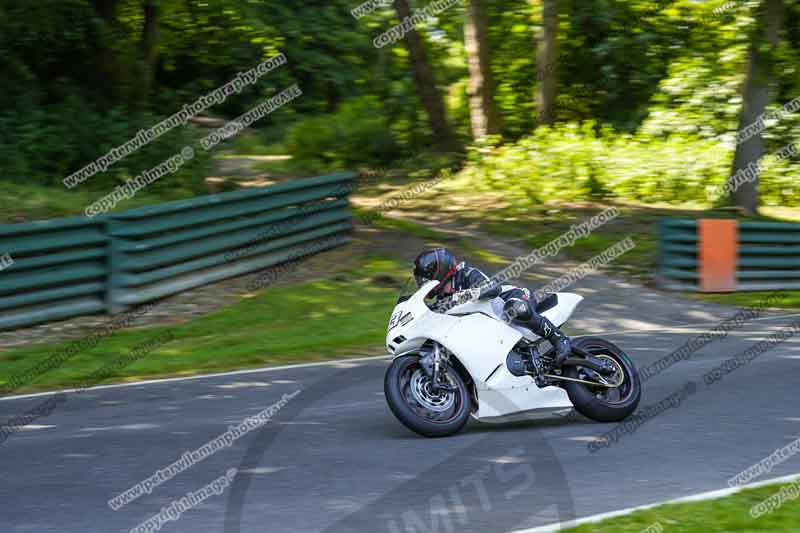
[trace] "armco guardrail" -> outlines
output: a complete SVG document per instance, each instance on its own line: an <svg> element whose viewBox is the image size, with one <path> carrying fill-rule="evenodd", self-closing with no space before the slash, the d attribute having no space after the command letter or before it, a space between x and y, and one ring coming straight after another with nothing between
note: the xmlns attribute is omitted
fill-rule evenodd
<svg viewBox="0 0 800 533"><path fill-rule="evenodd" d="M786 223L716 219L687 220L683 219L665 219L660 222L660 253L658 271L658 283L666 289L712 292L800 289L800 224Z"/></svg>
<svg viewBox="0 0 800 533"><path fill-rule="evenodd" d="M6 328L48 320L53 320L83 314L100 312L105 309L104 293L108 276L107 254L109 238L104 229L105 223L101 220L92 220L82 217L72 217L62 219L11 225L0 225L0 250L10 254L14 263L0 273L0 328Z"/></svg>
<svg viewBox="0 0 800 533"><path fill-rule="evenodd" d="M10 225L0 225L0 254L9 253L14 262L0 273L0 330L81 315L101 312L118 313L129 307L222 279L254 271L350 242L351 216L347 196L352 189L353 172L327 176L297 180L270 187L243 190L145 207L93 218L77 217Z"/></svg>

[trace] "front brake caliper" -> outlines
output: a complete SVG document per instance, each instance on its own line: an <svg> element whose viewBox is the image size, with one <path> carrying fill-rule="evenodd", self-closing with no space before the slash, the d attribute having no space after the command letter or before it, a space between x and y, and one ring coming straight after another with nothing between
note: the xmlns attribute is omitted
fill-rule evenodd
<svg viewBox="0 0 800 533"><path fill-rule="evenodd" d="M426 355L420 358L420 364L424 372L429 379L433 382L434 378L434 355L432 351Z"/></svg>

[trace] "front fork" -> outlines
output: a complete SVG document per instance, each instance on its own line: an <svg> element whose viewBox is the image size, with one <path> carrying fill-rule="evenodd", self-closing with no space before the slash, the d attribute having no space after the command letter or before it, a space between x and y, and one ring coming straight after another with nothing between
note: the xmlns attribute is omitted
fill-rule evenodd
<svg viewBox="0 0 800 533"><path fill-rule="evenodd" d="M446 367L448 359L447 355L443 353L439 344L434 341L432 350L420 359L420 363L427 376L431 381L432 387L435 392L442 391L455 391L456 389L442 380L443 376L447 373Z"/></svg>

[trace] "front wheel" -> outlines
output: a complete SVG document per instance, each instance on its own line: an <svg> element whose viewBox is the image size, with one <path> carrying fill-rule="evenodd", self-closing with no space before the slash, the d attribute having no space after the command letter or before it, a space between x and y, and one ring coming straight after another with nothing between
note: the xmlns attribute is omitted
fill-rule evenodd
<svg viewBox="0 0 800 533"><path fill-rule="evenodd" d="M467 422L470 413L471 399L466 384L459 374L451 367L443 365L440 371L445 373L444 380L453 390L434 389L420 362L420 357L415 355L405 355L393 360L385 375L384 390L388 405L393 413L406 427L419 434L428 437L440 437L449 436L459 432Z"/></svg>
<svg viewBox="0 0 800 533"><path fill-rule="evenodd" d="M584 337L573 340L573 346L586 351L596 358L609 360L615 367L617 371L608 379L609 383L618 385L611 388L600 386L594 386L572 381L565 381L564 387L576 410L583 415L598 422L620 422L634 412L639 403L641 395L641 382L636 369L629 357L618 347L612 343L598 337ZM586 380L587 370L578 365L565 368L565 377L576 379Z"/></svg>

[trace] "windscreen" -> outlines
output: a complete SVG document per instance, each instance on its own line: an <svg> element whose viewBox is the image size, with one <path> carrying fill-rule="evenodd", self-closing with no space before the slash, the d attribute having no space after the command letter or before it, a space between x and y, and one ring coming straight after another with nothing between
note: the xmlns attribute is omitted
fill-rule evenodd
<svg viewBox="0 0 800 533"><path fill-rule="evenodd" d="M404 283L399 295L397 303L403 302L409 299L418 289L417 281L414 276L410 276Z"/></svg>
<svg viewBox="0 0 800 533"><path fill-rule="evenodd" d="M421 286L428 282L428 280L419 280L412 275L404 284L399 296L397 303L403 302L407 300L417 292ZM426 295L426 298L432 296L430 295Z"/></svg>

